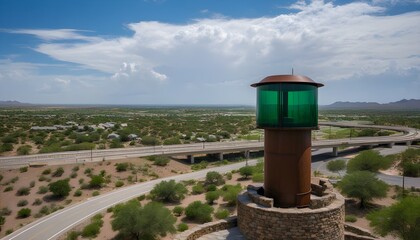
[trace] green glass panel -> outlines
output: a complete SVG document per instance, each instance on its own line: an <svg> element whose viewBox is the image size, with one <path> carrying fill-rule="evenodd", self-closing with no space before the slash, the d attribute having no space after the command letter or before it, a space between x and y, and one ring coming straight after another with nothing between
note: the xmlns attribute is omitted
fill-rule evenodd
<svg viewBox="0 0 420 240"><path fill-rule="evenodd" d="M281 83L277 83L273 84L262 85L257 87L257 126L261 128L299 128L303 127L308 128L317 128L318 123L317 86L303 84Z"/></svg>

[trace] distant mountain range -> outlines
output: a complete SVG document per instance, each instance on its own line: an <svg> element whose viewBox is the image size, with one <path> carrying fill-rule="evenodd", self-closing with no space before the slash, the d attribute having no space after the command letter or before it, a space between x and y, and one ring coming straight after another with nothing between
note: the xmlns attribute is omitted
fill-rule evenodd
<svg viewBox="0 0 420 240"><path fill-rule="evenodd" d="M323 105L319 106L320 109L327 110L347 110L345 109L360 110L416 110L420 111L420 99L404 99L399 101L382 104L375 102L343 102L339 101L329 105Z"/></svg>
<svg viewBox="0 0 420 240"><path fill-rule="evenodd" d="M33 104L26 103L22 103L18 101L0 101L0 106L11 107L27 106L29 106Z"/></svg>

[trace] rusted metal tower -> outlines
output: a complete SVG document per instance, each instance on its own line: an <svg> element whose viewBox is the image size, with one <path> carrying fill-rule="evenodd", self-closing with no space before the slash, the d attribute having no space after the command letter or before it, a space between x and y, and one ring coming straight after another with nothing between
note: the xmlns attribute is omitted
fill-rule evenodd
<svg viewBox="0 0 420 240"><path fill-rule="evenodd" d="M310 204L311 182L311 130L318 129L318 107L317 100L318 88L323 86L323 84L317 83L305 76L293 75L275 75L266 77L261 81L250 86L257 88L257 127L264 129L265 136L264 143L264 195L274 199L274 206L279 207L306 207Z"/></svg>

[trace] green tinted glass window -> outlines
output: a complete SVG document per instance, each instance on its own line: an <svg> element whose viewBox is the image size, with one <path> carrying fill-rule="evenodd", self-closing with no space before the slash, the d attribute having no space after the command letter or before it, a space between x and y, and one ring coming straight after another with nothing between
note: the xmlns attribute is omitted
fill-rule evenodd
<svg viewBox="0 0 420 240"><path fill-rule="evenodd" d="M297 128L302 127L317 128L318 123L317 86L302 84L280 83L263 85L257 87L257 126L263 128Z"/></svg>

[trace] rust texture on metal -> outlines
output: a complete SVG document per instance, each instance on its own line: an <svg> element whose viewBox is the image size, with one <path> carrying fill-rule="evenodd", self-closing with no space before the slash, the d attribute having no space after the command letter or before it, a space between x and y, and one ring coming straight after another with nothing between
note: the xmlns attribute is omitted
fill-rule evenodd
<svg viewBox="0 0 420 240"><path fill-rule="evenodd" d="M279 129L265 129L265 138L264 153L265 157L264 166L264 195L274 199L274 207L307 207L310 203L311 181L311 131L300 129L291 130Z"/></svg>
<svg viewBox="0 0 420 240"><path fill-rule="evenodd" d="M289 83L306 84L315 85L313 86L321 87L325 85L318 83L309 78L305 76L299 75L273 75L265 78L259 82L251 85L253 87L257 87L261 85L269 84L282 83Z"/></svg>

